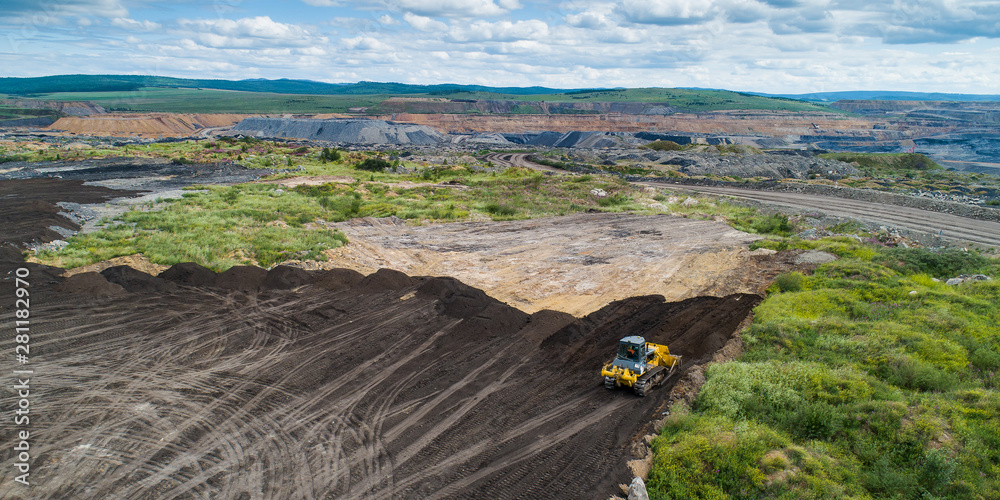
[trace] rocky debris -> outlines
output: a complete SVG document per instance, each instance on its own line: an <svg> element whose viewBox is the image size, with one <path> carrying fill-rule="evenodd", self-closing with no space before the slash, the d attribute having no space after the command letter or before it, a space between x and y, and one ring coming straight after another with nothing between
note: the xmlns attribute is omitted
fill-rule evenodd
<svg viewBox="0 0 1000 500"><path fill-rule="evenodd" d="M640 477L635 477L629 487L627 500L649 500L649 498L643 479Z"/></svg>
<svg viewBox="0 0 1000 500"><path fill-rule="evenodd" d="M255 117L244 118L226 134L236 136L240 135L267 138L279 138L292 137L301 139L327 141L338 143L361 144L412 144L423 145L436 144L444 140L445 136L432 128L420 125L404 124L381 120L355 119L327 119L323 120Z"/></svg>
<svg viewBox="0 0 1000 500"><path fill-rule="evenodd" d="M964 274L957 277L951 278L946 281L946 285L953 286L968 282L986 281L990 281L993 279L990 277L982 274L978 274L966 275Z"/></svg>
<svg viewBox="0 0 1000 500"><path fill-rule="evenodd" d="M702 176L713 175L746 178L761 177L771 179L804 179L818 177L838 179L860 173L854 166L844 162L813 157L806 157L763 153L757 154L721 154L713 148L703 151L675 151L648 153L641 160L667 165L675 165L679 167L677 171L685 174ZM635 159L622 155L616 159L622 161L635 161Z"/></svg>
<svg viewBox="0 0 1000 500"><path fill-rule="evenodd" d="M54 288L58 292L67 293L97 297L114 297L127 295L126 289L119 284L110 282L101 273L93 272L87 272L73 275L67 278L61 283Z"/></svg>
<svg viewBox="0 0 1000 500"><path fill-rule="evenodd" d="M810 250L798 255L794 259L795 264L821 264L835 261L839 259L837 256L829 253L817 250Z"/></svg>
<svg viewBox="0 0 1000 500"><path fill-rule="evenodd" d="M172 266L158 275L159 278L186 285L195 286L206 287L215 285L217 274L212 270L192 262L179 263Z"/></svg>
<svg viewBox="0 0 1000 500"><path fill-rule="evenodd" d="M267 278L268 272L260 267L252 266L235 266L218 275L215 285L216 287L249 292L254 292L260 290Z"/></svg>
<svg viewBox="0 0 1000 500"><path fill-rule="evenodd" d="M590 194L594 196L599 198L603 198L607 196L607 192L604 190L599 188L595 188L590 191Z"/></svg>
<svg viewBox="0 0 1000 500"><path fill-rule="evenodd" d="M108 267L100 273L108 282L118 284L125 290L131 293L156 292L171 292L177 290L177 285L162 279L124 265Z"/></svg>

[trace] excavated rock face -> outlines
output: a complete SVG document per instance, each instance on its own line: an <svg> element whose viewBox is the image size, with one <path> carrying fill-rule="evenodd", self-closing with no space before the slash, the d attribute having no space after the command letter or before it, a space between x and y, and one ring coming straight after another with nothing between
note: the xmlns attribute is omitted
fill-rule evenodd
<svg viewBox="0 0 1000 500"><path fill-rule="evenodd" d="M405 144L426 145L437 144L443 140L444 136L436 130L426 126L395 123L390 121L359 119L332 119L322 120L251 117L243 120L233 127L230 134L277 138L290 137L305 139L357 144Z"/></svg>

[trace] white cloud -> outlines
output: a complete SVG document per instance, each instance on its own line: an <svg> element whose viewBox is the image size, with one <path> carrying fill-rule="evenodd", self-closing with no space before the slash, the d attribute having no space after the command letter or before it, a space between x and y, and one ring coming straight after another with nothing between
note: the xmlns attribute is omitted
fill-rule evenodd
<svg viewBox="0 0 1000 500"><path fill-rule="evenodd" d="M196 40L203 45L211 47L241 47L246 48L276 46L307 46L326 43L326 38L314 35L301 26L277 22L266 16L233 20L227 19L189 20L183 19L178 22L179 26L188 34L189 38Z"/></svg>
<svg viewBox="0 0 1000 500"><path fill-rule="evenodd" d="M131 30L150 31L160 29L161 25L157 23L146 20L142 21L138 21L130 18L115 18L111 20L111 25Z"/></svg>
<svg viewBox="0 0 1000 500"><path fill-rule="evenodd" d="M418 30L425 32L441 32L447 29L447 25L445 23L426 17L406 12L403 16L403 18L409 25Z"/></svg>
<svg viewBox="0 0 1000 500"><path fill-rule="evenodd" d="M41 25L50 24L63 24L66 17L87 17L112 18L127 17L129 13L127 8L122 4L121 0L63 0L50 2L31 0L4 0L3 5L0 9L0 18L15 18L29 23Z"/></svg>
<svg viewBox="0 0 1000 500"><path fill-rule="evenodd" d="M460 18L493 17L508 13L512 8L499 6L492 0L389 0L388 6L395 9L428 17L453 17ZM511 5L513 2L501 2L505 5Z"/></svg>
<svg viewBox="0 0 1000 500"><path fill-rule="evenodd" d="M619 11L628 21L643 24L672 25L695 24L710 19L718 13L712 0L623 0L619 6Z"/></svg>
<svg viewBox="0 0 1000 500"><path fill-rule="evenodd" d="M344 46L350 49L355 50L376 51L389 50L388 46L375 38L368 36L358 36L341 40Z"/></svg>
<svg viewBox="0 0 1000 500"><path fill-rule="evenodd" d="M549 27L545 22L533 19L531 20L513 22L507 21L490 22L486 21L476 21L467 26L453 25L449 35L451 39L458 42L471 42L494 41L508 42L522 40L534 40L546 38L549 34Z"/></svg>
<svg viewBox="0 0 1000 500"><path fill-rule="evenodd" d="M391 16L387 14L382 16L378 20L379 23L386 26L391 26L398 25L399 21Z"/></svg>
<svg viewBox="0 0 1000 500"><path fill-rule="evenodd" d="M564 17L567 24L575 27L599 30L605 30L617 26L617 23L604 13L588 11L575 14L570 14Z"/></svg>

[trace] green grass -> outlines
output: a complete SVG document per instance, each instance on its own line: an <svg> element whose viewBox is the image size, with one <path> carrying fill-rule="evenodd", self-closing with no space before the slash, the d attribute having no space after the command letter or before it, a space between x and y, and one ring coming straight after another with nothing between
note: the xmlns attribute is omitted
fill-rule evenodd
<svg viewBox="0 0 1000 500"><path fill-rule="evenodd" d="M383 95L328 95L284 94L203 89L169 88L150 87L127 91L95 92L61 92L36 95L36 99L49 100L92 101L112 111L199 113L347 113L351 107L368 107L376 105L387 97Z"/></svg>
<svg viewBox="0 0 1000 500"><path fill-rule="evenodd" d="M1000 280L949 287L936 280L962 272L982 272L1000 278L1000 262L973 253L949 252L938 255L923 249L884 249L841 238L806 242L791 242L790 246L821 248L842 255L841 260L821 266L810 277L795 272L778 278L768 298L756 308L753 324L743 333L745 354L734 362L710 366L705 383L692 409L681 407L671 416L654 444L654 464L648 483L652 498L997 498L1000 494L1000 336Z"/></svg>
<svg viewBox="0 0 1000 500"><path fill-rule="evenodd" d="M848 163L856 163L859 169L865 174L878 177L888 177L898 175L903 175L917 171L924 171L945 170L941 166L923 154L915 153L825 153L818 156L822 158L842 161Z"/></svg>
<svg viewBox="0 0 1000 500"><path fill-rule="evenodd" d="M290 94L197 88L160 87L156 86L138 87L128 85L122 89L109 91L57 92L30 94L32 99L51 100L93 101L112 111L205 113L342 113L357 107L378 109L379 103L394 95L410 97L439 97L463 99L500 99L520 102L513 109L514 114L536 114L542 112L536 102L637 102L665 104L687 112L701 112L725 110L758 110L829 113L838 111L828 107L791 99L763 97L721 90L672 89L650 88L522 95L487 92L461 92L425 94L348 94L344 95Z"/></svg>
<svg viewBox="0 0 1000 500"><path fill-rule="evenodd" d="M209 187L206 193L189 192L183 199L148 205L117 218L98 231L69 238L69 246L57 252L39 252L35 260L60 267L73 267L140 252L157 264L193 261L218 270L245 262L268 266L290 259L324 259L324 251L344 243L343 236L308 224L319 221L340 221L356 217L398 217L415 223L489 219L512 220L562 215L590 210L647 214L670 213L697 219L723 218L736 228L757 234L785 235L795 230L784 216L759 213L753 209L706 198L685 205L685 197L645 192L613 176L595 175L547 176L525 168L510 168L501 173L477 172L457 159L447 166L404 162L400 165L416 173L391 174L376 168L391 165L383 159L389 153L332 152L324 156L322 148L296 143L278 143L253 139L235 140L218 139L75 151L54 147L31 153L0 151L4 156L23 155L33 160L127 155L169 158L176 162L236 161L251 168L301 166L301 171L274 175L271 180L302 176L335 176L348 181L283 189L269 183ZM600 188L608 194L600 198L591 192ZM372 166L373 170L358 169L358 165Z"/></svg>

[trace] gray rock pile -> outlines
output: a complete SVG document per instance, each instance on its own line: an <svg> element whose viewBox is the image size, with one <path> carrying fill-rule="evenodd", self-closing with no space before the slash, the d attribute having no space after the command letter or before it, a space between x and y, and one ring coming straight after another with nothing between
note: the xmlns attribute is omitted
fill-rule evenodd
<svg viewBox="0 0 1000 500"><path fill-rule="evenodd" d="M704 152L679 151L675 152L647 153L641 158L646 161L653 161L665 165L679 165L678 171L690 175L713 175L747 178L761 177L773 179L783 179L787 178L804 179L815 176L833 179L838 179L860 173L855 167L845 162L814 157L806 157L790 155L764 154L719 154L708 151Z"/></svg>
<svg viewBox="0 0 1000 500"><path fill-rule="evenodd" d="M266 138L294 138L352 144L406 144L425 145L436 144L444 140L444 135L432 128L420 125L404 124L381 120L351 119L329 119L325 120L251 117L243 120L232 128L228 134Z"/></svg>

